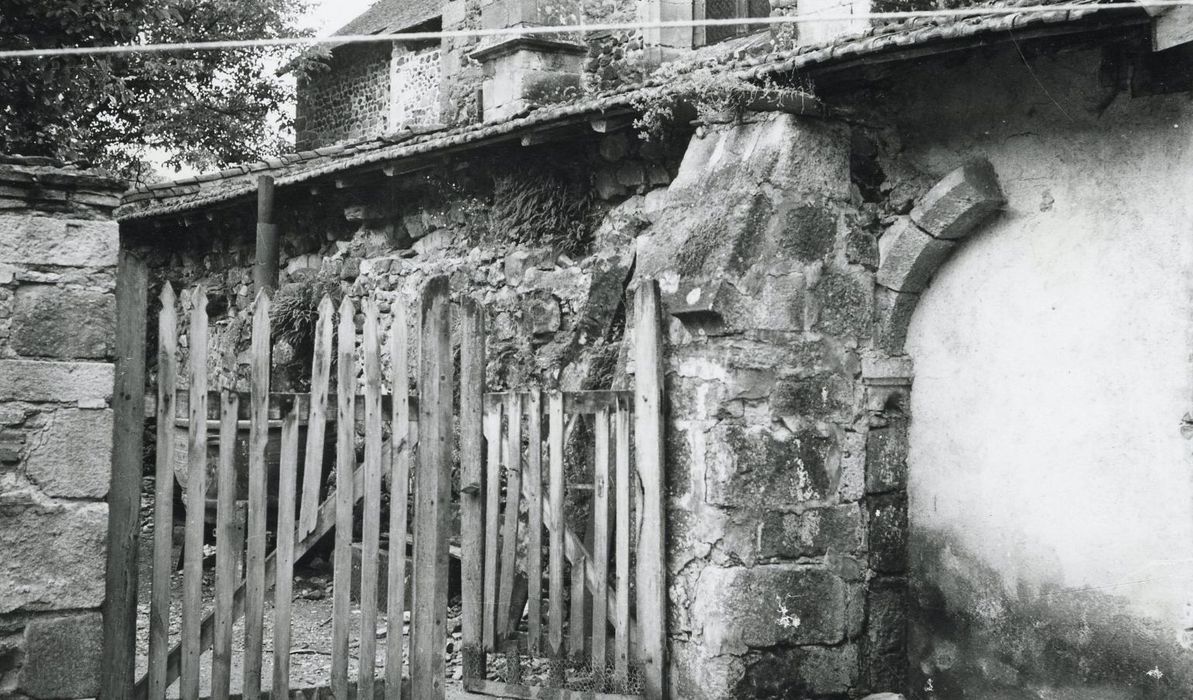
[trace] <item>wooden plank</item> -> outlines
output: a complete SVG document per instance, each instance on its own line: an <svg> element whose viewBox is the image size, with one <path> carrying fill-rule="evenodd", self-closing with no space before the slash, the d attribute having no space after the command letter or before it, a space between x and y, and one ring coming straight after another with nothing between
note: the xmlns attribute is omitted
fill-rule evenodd
<svg viewBox="0 0 1193 700"><path fill-rule="evenodd" d="M464 679L464 691L500 698L534 700L642 700L642 696L588 691L581 691L539 686L527 686L480 679Z"/></svg>
<svg viewBox="0 0 1193 700"><path fill-rule="evenodd" d="M564 392L564 413L568 415L585 414L592 414L599 410L604 409L611 412L616 409L619 401L633 399L633 392L620 390L591 390L589 391L574 391ZM523 411L525 415L529 411L529 405L530 391L487 392L484 397L486 407L499 403L504 404L513 393L523 396Z"/></svg>
<svg viewBox="0 0 1193 700"><path fill-rule="evenodd" d="M389 536L390 550L387 589L387 633L386 684L395 694L392 700L401 700L402 686L404 613L406 609L406 544L408 537L408 512L411 458L413 443L410 427L409 344L406 305L399 302L392 305L391 360L393 408L392 413L390 463L390 507Z"/></svg>
<svg viewBox="0 0 1193 700"><path fill-rule="evenodd" d="M484 612L483 582L484 566L484 507L482 438L483 434L483 402L485 382L485 322L483 309L474 299L466 298L463 304L463 317L461 325L460 433L461 507L461 571L462 611L461 630L463 675L467 677L484 677L485 659L482 644Z"/></svg>
<svg viewBox="0 0 1193 700"><path fill-rule="evenodd" d="M593 391L564 392L564 408L565 414L594 414L599 411L603 410L611 412L616 409L618 401L625 398L632 398L632 392L615 390L599 390Z"/></svg>
<svg viewBox="0 0 1193 700"><path fill-rule="evenodd" d="M529 393L527 475L526 480L528 488L528 559L526 568L528 581L529 651L532 658L540 655L542 635L541 591L542 585L542 402L541 391L536 388Z"/></svg>
<svg viewBox="0 0 1193 700"><path fill-rule="evenodd" d="M323 481L323 460L328 394L332 348L334 305L329 297L324 296L319 305L317 321L314 336L314 349L311 380L310 404L303 474L303 489L298 536L302 537L312 532L319 503L320 488Z"/></svg>
<svg viewBox="0 0 1193 700"><path fill-rule="evenodd" d="M498 587L499 535L502 414L501 403L486 407L484 432L487 443L486 478L485 536L483 634L483 649L488 652L496 651L496 635L495 630Z"/></svg>
<svg viewBox="0 0 1193 700"><path fill-rule="evenodd" d="M218 700L227 700L230 693L233 631L232 606L233 595L239 581L237 566L240 556L236 517L236 485L235 454L239 398L236 393L226 390L221 394L220 406L223 417L219 434L219 456L217 478L215 613L216 629L213 641L212 697Z"/></svg>
<svg viewBox="0 0 1193 700"><path fill-rule="evenodd" d="M337 339L337 411L336 522L335 545L333 560L333 612L331 685L336 697L348 697L348 641L351 618L350 599L351 575L351 547L354 498L352 476L355 465L354 430L355 376L354 344L355 338L355 308L350 298L345 297L340 306Z"/></svg>
<svg viewBox="0 0 1193 700"><path fill-rule="evenodd" d="M270 317L271 302L266 289L259 290L255 300L250 357L251 392L250 401L250 430L248 464L248 517L246 539L246 597L244 631L243 692L246 700L256 700L260 693L261 686L265 592L265 569L267 514L268 506L266 489L267 483L266 451L268 440L271 334Z"/></svg>
<svg viewBox="0 0 1193 700"><path fill-rule="evenodd" d="M444 654L447 595L450 476L454 430L452 401L454 380L449 313L450 309L448 279L442 276L431 279L425 289L421 312L421 349L419 387L421 393L419 467L417 472L413 594L414 602L411 666L412 697L431 700L444 697Z"/></svg>
<svg viewBox="0 0 1193 700"><path fill-rule="evenodd" d="M272 695L285 697L289 693L291 637L291 609L294 572L295 507L297 474L299 406L295 401L284 417L281 432L281 447L278 484L278 512L276 533L275 568L275 591Z"/></svg>
<svg viewBox="0 0 1193 700"><path fill-rule="evenodd" d="M570 657L574 660L581 660L584 654L586 622L584 612L585 586L585 577L584 572L587 561L586 555L581 554L573 562L571 573L571 584L568 649Z"/></svg>
<svg viewBox="0 0 1193 700"><path fill-rule="evenodd" d="M176 299L172 286L166 282L160 296L162 306L158 326L158 386L155 481L154 534L148 653L149 663L147 679L149 696L154 700L164 700L166 690L166 663L169 648L168 641L170 609L171 562L173 541L174 463L174 441L170 430L164 428L173 420L177 373L177 321Z"/></svg>
<svg viewBox="0 0 1193 700"><path fill-rule="evenodd" d="M563 655L563 642L562 631L564 594L563 583L564 549L563 505L564 487L564 414L562 393L555 391L548 396L548 443L549 465L548 487L550 496L545 506L548 511L547 523L549 530L549 551L548 576L549 580L548 645L550 656L560 659Z"/></svg>
<svg viewBox="0 0 1193 700"><path fill-rule="evenodd" d="M363 354L365 389L365 443L364 458L365 476L363 500L360 593L361 621L359 645L358 688L363 697L372 697L376 667L377 586L379 558L382 439L381 382L378 312L376 302L371 299L364 301Z"/></svg>
<svg viewBox="0 0 1193 700"><path fill-rule="evenodd" d="M594 530L592 559L595 579L592 594L592 669L598 679L604 674L607 663L607 623L608 609L607 605L608 585L608 525L609 429L609 413L602 408L594 416L594 441L595 445L594 474L594 485L592 505Z"/></svg>
<svg viewBox="0 0 1193 700"><path fill-rule="evenodd" d="M502 535L502 547L496 629L497 640L499 644L509 635L512 594L517 572L516 555L517 551L522 467L521 432L522 394L512 393L507 398L506 410L507 436L505 457L506 497Z"/></svg>
<svg viewBox="0 0 1193 700"><path fill-rule="evenodd" d="M128 251L120 250L116 284L115 385L112 402L113 422L110 489L108 495L107 570L103 623L104 665L101 680L101 695L106 698L127 698L135 681L134 665L137 609L138 552L144 423L144 386L147 301L147 271L144 261Z"/></svg>
<svg viewBox="0 0 1193 700"><path fill-rule="evenodd" d="M207 365L208 343L207 300L204 288L199 285L192 295L192 307L189 333L190 413L191 419L188 437L188 468L184 546L182 631L182 669L180 692L181 700L195 700L199 694L199 665L202 607L202 557L206 478L207 428L205 418L207 414Z"/></svg>
<svg viewBox="0 0 1193 700"><path fill-rule="evenodd" d="M664 698L666 601L665 574L665 522L663 510L664 457L662 439L663 382L659 295L656 282L644 278L637 289L635 300L634 344L635 362L635 451L642 496L641 501L642 524L638 540L637 585L637 620L641 639L640 650L646 696L652 700Z"/></svg>
<svg viewBox="0 0 1193 700"><path fill-rule="evenodd" d="M616 677L623 683L628 680L629 662L629 632L630 626L629 603L629 578L631 553L630 536L630 413L623 402L619 402L614 418L615 456L615 565L616 583L614 613L614 662Z"/></svg>

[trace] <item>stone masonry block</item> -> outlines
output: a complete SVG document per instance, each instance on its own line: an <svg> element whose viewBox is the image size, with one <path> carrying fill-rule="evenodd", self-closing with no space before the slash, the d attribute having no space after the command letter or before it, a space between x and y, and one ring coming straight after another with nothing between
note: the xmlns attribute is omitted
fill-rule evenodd
<svg viewBox="0 0 1193 700"><path fill-rule="evenodd" d="M1006 200L1000 188L992 165L986 159L967 163L948 174L919 200L910 213L911 219L921 228L937 238L953 240L965 237L974 231L978 224L1005 205Z"/></svg>
<svg viewBox="0 0 1193 700"><path fill-rule="evenodd" d="M73 503L57 506L5 506L0 509L0 576L0 615L18 610L43 611L99 607L104 600L104 578L108 508L104 503Z"/></svg>
<svg viewBox="0 0 1193 700"><path fill-rule="evenodd" d="M793 558L804 556L820 556L829 551L838 552L855 552L863 548L864 532L861 508L857 503L807 510L801 513L769 513L764 516L758 530L759 556Z"/></svg>
<svg viewBox="0 0 1193 700"><path fill-rule="evenodd" d="M846 583L825 569L796 565L761 565L748 568L742 567L723 568L707 567L701 574L693 595L691 620L701 626L705 648L709 654L742 653L749 647L767 647L779 644L837 644L844 639L846 614L845 609ZM787 618L781 611L781 607L787 609Z"/></svg>
<svg viewBox="0 0 1193 700"><path fill-rule="evenodd" d="M877 277L878 284L894 291L917 293L925 289L936 271L952 251L955 243L937 239L920 229L907 217L900 217L879 239L880 262Z"/></svg>
<svg viewBox="0 0 1193 700"><path fill-rule="evenodd" d="M51 285L38 284L19 287L15 297L15 310L11 330L11 344L19 355L34 357L102 359L112 356L115 333L115 298L113 294L59 288Z"/></svg>
<svg viewBox="0 0 1193 700"><path fill-rule="evenodd" d="M66 409L47 414L48 425L29 445L26 466L27 475L45 494L56 497L81 498L102 498L108 493L112 436L112 410L88 410Z"/></svg>
<svg viewBox="0 0 1193 700"><path fill-rule="evenodd" d="M869 533L870 567L874 570L882 573L895 574L903 573L907 566L907 541L908 519L906 497L893 495L871 497L867 499L869 514Z"/></svg>
<svg viewBox="0 0 1193 700"><path fill-rule="evenodd" d="M107 363L97 363L19 360L0 360L0 400L11 400L33 402L52 402L73 403L111 400L114 384L114 366Z"/></svg>
<svg viewBox="0 0 1193 700"><path fill-rule="evenodd" d="M907 481L908 433L908 421L904 418L896 418L888 421L887 427L873 428L867 433L866 458L866 490L868 494L874 494L905 490Z"/></svg>
<svg viewBox="0 0 1193 700"><path fill-rule="evenodd" d="M43 218L38 216L0 215L0 262L10 263L86 267L116 266L117 262L119 226L116 222Z"/></svg>
<svg viewBox="0 0 1193 700"><path fill-rule="evenodd" d="M778 436L765 429L754 429L722 424L709 435L705 469L706 501L716 505L743 507L782 507L823 502L835 495L840 475L840 459L834 459L833 439L811 430Z"/></svg>
<svg viewBox="0 0 1193 700"><path fill-rule="evenodd" d="M908 328L912 314L919 300L919 294L899 292L879 287L875 293L876 318L875 329L875 344L884 351L893 354L902 354Z"/></svg>
<svg viewBox="0 0 1193 700"><path fill-rule="evenodd" d="M34 698L76 698L93 697L98 694L101 668L103 643L102 616L99 612L84 613L31 621L26 627L24 643L25 660L19 675L17 691Z"/></svg>
<svg viewBox="0 0 1193 700"><path fill-rule="evenodd" d="M843 697L859 683L858 647L850 642L836 647L806 647L784 648L767 651L749 665L744 676L737 686L733 698L742 700L757 698L802 698Z"/></svg>

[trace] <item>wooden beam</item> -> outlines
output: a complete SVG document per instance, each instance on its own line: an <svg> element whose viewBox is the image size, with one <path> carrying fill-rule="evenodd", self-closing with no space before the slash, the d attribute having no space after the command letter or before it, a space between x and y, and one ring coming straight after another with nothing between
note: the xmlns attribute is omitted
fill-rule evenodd
<svg viewBox="0 0 1193 700"><path fill-rule="evenodd" d="M134 683L134 659L137 606L137 566L144 415L143 398L147 303L147 268L142 260L126 250L121 250L118 261L116 295L116 350L115 387L113 395L113 431L107 548L107 572L103 621L104 659L100 697L112 700L129 697Z"/></svg>

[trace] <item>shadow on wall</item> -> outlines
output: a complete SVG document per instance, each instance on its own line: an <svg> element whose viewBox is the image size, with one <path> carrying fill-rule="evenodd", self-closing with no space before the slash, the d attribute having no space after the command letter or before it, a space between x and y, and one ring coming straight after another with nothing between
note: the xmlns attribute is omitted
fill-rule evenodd
<svg viewBox="0 0 1193 700"><path fill-rule="evenodd" d="M1011 593L998 573L941 531L912 530L910 546L911 566L909 672L911 697L924 700L971 698L983 700L1114 700L1193 697L1193 654L1178 644L1175 633L1156 621L1138 617L1125 597L1087 588L1038 587L1019 580Z"/></svg>

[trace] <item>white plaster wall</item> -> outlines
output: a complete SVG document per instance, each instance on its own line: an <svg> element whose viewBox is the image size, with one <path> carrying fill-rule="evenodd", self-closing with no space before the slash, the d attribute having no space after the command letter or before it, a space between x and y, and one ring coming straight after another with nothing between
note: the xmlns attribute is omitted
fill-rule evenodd
<svg viewBox="0 0 1193 700"><path fill-rule="evenodd" d="M974 80L951 92L926 85L908 99L932 110L909 114L907 153L922 168L941 175L969 154L991 159L1009 201L1008 212L958 248L926 291L914 315L906 344L916 369L911 406L909 489L911 527L942 533L998 571L1009 593L1055 584L1068 589L1094 588L1129 599L1130 608L1174 631L1189 627L1184 606L1193 596L1193 464L1179 428L1191 400L1190 283L1193 278L1193 126L1187 97L1119 98L1099 117L1095 55L1037 65L1038 85L1015 57L974 69Z"/></svg>

